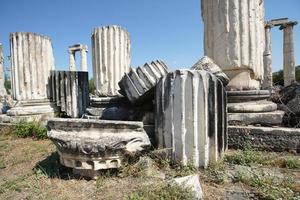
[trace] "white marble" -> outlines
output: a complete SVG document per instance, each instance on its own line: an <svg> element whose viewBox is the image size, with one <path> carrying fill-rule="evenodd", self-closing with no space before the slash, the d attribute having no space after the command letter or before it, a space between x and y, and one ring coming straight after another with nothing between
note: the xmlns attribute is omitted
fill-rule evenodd
<svg viewBox="0 0 300 200"><path fill-rule="evenodd" d="M95 28L93 32L91 37L92 41L93 63L93 75L95 82L97 95L102 96L119 96L118 90L119 90L118 82L120 81L124 74L128 72L129 70L131 59L131 47L129 33L121 27L117 26L107 26L100 28Z"/></svg>
<svg viewBox="0 0 300 200"><path fill-rule="evenodd" d="M7 92L4 85L5 81L4 67L4 63L3 48L1 42L0 45L0 98L5 96L7 93ZM1 111L1 105L0 107L0 113ZM1 102L1 98L0 100Z"/></svg>
<svg viewBox="0 0 300 200"><path fill-rule="evenodd" d="M72 71L77 71L76 62L76 52L79 51L80 53L80 71L88 72L87 63L87 55L88 49L87 45L77 44L74 45L70 46L69 47L68 51L69 55L69 70Z"/></svg>
<svg viewBox="0 0 300 200"><path fill-rule="evenodd" d="M26 100L45 99L49 98L48 80L50 76L50 71L54 69L54 60L52 47L51 40L47 37L35 33L23 32L10 33L10 42L11 64L11 69L12 93L13 99L19 101Z"/></svg>
<svg viewBox="0 0 300 200"><path fill-rule="evenodd" d="M233 89L259 89L261 80L263 79L264 73L263 60L264 42L264 7L263 0L201 0L202 17L204 24L204 45L205 55L213 59L229 77L232 81L228 84L228 88Z"/></svg>
<svg viewBox="0 0 300 200"><path fill-rule="evenodd" d="M168 148L172 149L172 158L176 161L186 165L190 163L197 167L202 166L206 167L210 163L214 163L220 158L227 147L226 93L221 81L217 79L214 75L203 70L177 70L162 77L156 87L155 112L155 129L156 140L159 148Z"/></svg>

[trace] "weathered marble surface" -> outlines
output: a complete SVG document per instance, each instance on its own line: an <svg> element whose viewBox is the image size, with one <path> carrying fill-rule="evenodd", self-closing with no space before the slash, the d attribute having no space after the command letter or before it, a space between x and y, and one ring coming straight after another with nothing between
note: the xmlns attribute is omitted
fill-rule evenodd
<svg viewBox="0 0 300 200"><path fill-rule="evenodd" d="M91 36L92 42L93 73L94 80L95 80L97 95L102 96L117 96L120 94L118 92L119 88L118 83L121 79L123 75L129 71L130 64L131 60L131 47L129 33L120 26L105 26L101 28L95 28Z"/></svg>
<svg viewBox="0 0 300 200"><path fill-rule="evenodd" d="M1 42L0 45L0 102L1 104L1 98L3 98L7 93L7 92L4 85L5 79L4 74L5 76L4 71L4 63L3 48ZM0 108L3 106L0 105ZM1 112L1 108L0 110L0 114Z"/></svg>
<svg viewBox="0 0 300 200"><path fill-rule="evenodd" d="M160 80L156 87L155 111L156 113L155 131L157 143L159 148L172 148L172 158L180 162L185 165L189 162L197 167L202 166L206 167L210 163L214 163L220 158L227 147L227 123L226 94L222 82L213 75L203 70L176 70L175 72L169 73Z"/></svg>
<svg viewBox="0 0 300 200"><path fill-rule="evenodd" d="M96 171L101 169L116 168L120 167L126 158L126 154L133 154L140 151L148 150L151 145L148 137L143 128L143 124L139 122L117 121L107 120L70 119L57 119L55 118L48 121L48 137L53 141L57 148L60 158L60 162L65 166L80 170L91 170Z"/></svg>
<svg viewBox="0 0 300 200"><path fill-rule="evenodd" d="M201 3L202 17L204 24L204 46L205 54L214 60L228 76L231 80L228 86L231 89L235 89L239 90L244 89L260 89L260 82L263 78L264 72L263 62L264 40L264 5L263 0L202 0Z"/></svg>
<svg viewBox="0 0 300 200"><path fill-rule="evenodd" d="M277 104L274 103L270 101L264 100L260 101L243 102L237 103L229 103L227 104L228 110L228 112L235 113L244 113L263 112L269 112L277 110Z"/></svg>
<svg viewBox="0 0 300 200"><path fill-rule="evenodd" d="M220 67L216 64L215 63L212 59L206 56L205 56L202 58L190 68L193 70L205 70L213 74L222 81L223 85L226 86L229 82L230 81L226 74L224 73Z"/></svg>
<svg viewBox="0 0 300 200"><path fill-rule="evenodd" d="M204 198L204 196L202 188L200 182L200 178L198 174L193 174L195 175L190 175L188 176L175 178L171 180L171 184L173 182L184 188L190 188L194 195L195 199L196 200L203 200Z"/></svg>
<svg viewBox="0 0 300 200"><path fill-rule="evenodd" d="M295 25L297 25L297 22L289 22L285 24L283 24L280 28L281 30L282 28L284 33L283 42L283 56L284 60L283 62L284 82L284 86L287 86L295 82L296 81L295 70L295 57L294 38L294 32L293 30Z"/></svg>
<svg viewBox="0 0 300 200"><path fill-rule="evenodd" d="M253 101L265 100L269 98L270 96L270 91L268 90L246 90L244 91L227 91L228 101L230 103L250 102Z"/></svg>
<svg viewBox="0 0 300 200"><path fill-rule="evenodd" d="M52 101L55 102L61 112L64 112L68 116L74 118L80 118L84 113L89 104L88 76L88 72L78 71L60 71L56 70L51 72L50 82L51 91L50 89L51 97Z"/></svg>
<svg viewBox="0 0 300 200"><path fill-rule="evenodd" d="M156 85L160 78L168 73L168 68L166 64L162 61L161 60L157 60L150 63L147 63L142 66L137 68L138 69L130 68L130 69L129 73L126 73L123 77L119 84L121 88L121 93L125 93L123 94L128 98L130 102L134 103L138 101L142 101L143 99L147 98L147 94L152 100L151 96L155 96L150 94L149 94L153 89Z"/></svg>
<svg viewBox="0 0 300 200"><path fill-rule="evenodd" d="M50 76L50 71L54 69L54 60L52 46L51 41L48 37L40 35L35 33L23 32L10 33L10 42L11 64L11 69L12 77L11 75L12 87L12 95L14 99L19 101L26 100L45 99L49 98L49 89L48 80Z"/></svg>

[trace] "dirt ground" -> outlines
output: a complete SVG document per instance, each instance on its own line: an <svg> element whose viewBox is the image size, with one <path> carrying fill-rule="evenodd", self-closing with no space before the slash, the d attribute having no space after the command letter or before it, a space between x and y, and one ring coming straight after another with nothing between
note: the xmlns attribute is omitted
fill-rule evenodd
<svg viewBox="0 0 300 200"><path fill-rule="evenodd" d="M157 178L129 176L121 177L117 173L106 176L97 180L89 180L72 175L71 170L60 165L58 161L58 157L55 147L50 140L34 140L30 138L18 138L0 133L0 199L101 199L125 199L132 192L139 189L143 186L150 186L156 182ZM209 176L203 169L198 171L201 183L204 193L206 199L263 199L259 193L256 185L251 182L247 185L245 181L225 181L229 178L222 177L223 173L217 174L222 171L215 168ZM300 187L300 173L298 168L294 169L285 169L274 166L273 168L280 171L279 173L284 176L292 176L294 185L294 196L298 195L297 191ZM215 181L211 179L221 176L219 180ZM224 170L232 170L232 166ZM235 152L229 151L229 155ZM296 155L295 159L300 159Z"/></svg>

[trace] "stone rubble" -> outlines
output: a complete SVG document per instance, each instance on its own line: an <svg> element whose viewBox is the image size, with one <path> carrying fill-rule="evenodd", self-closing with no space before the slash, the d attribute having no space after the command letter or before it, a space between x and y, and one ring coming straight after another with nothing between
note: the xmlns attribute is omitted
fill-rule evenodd
<svg viewBox="0 0 300 200"><path fill-rule="evenodd" d="M193 70L205 70L213 74L222 81L223 85L226 86L229 82L230 81L228 77L216 63L210 58L206 56L205 56L202 58L195 64L190 68Z"/></svg>
<svg viewBox="0 0 300 200"><path fill-rule="evenodd" d="M226 94L222 82L213 75L203 70L177 70L174 72L169 73L161 79L156 87L155 112L155 131L158 148L168 148L172 149L172 158L184 165L192 164L196 167L204 166L205 168L210 163L216 162L223 154L227 147L227 127Z"/></svg>
<svg viewBox="0 0 300 200"><path fill-rule="evenodd" d="M61 71L55 70L57 71L51 71L50 83L51 91L50 89L51 96L52 101L55 102L60 111L64 113L68 116L74 118L80 118L85 112L89 104L88 78L88 72L78 71Z"/></svg>
<svg viewBox="0 0 300 200"><path fill-rule="evenodd" d="M93 32L91 37L92 41L92 47L93 69L93 76L95 81L96 87L96 91L98 96L117 96L121 95L118 92L119 88L118 83L121 79L123 75L129 71L131 60L131 47L129 33L120 26L105 26L101 28L95 28Z"/></svg>
<svg viewBox="0 0 300 200"><path fill-rule="evenodd" d="M183 177L176 178L171 181L180 186L186 188L190 188L191 190L194 194L195 200L200 200L204 199L203 191L199 180L199 176L197 174L195 175L191 175Z"/></svg>
<svg viewBox="0 0 300 200"><path fill-rule="evenodd" d="M146 63L142 66L137 68L137 69L132 68L131 67L129 72L125 74L119 84L121 88L121 93L125 93L123 94L128 98L130 102L135 103L138 101L142 101L152 96L154 87L155 87L160 78L167 74L168 72L168 68L166 64L162 61L161 60L157 60L150 63Z"/></svg>

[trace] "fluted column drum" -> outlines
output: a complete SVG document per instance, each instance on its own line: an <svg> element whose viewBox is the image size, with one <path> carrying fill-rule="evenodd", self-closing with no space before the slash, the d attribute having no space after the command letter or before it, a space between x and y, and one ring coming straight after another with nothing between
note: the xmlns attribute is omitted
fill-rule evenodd
<svg viewBox="0 0 300 200"><path fill-rule="evenodd" d="M213 59L223 70L227 74L231 80L228 86L233 89L260 89L260 82L263 78L264 72L263 62L264 40L264 5L263 0L201 0L202 17L204 24L204 43L205 55Z"/></svg>
<svg viewBox="0 0 300 200"><path fill-rule="evenodd" d="M95 82L97 95L102 96L117 96L120 94L118 92L119 88L118 83L121 79L123 75L129 71L130 64L131 60L130 48L131 48L130 42L130 38L128 32L122 28L118 26L107 26L100 28L95 28L91 36L92 42L93 71L93 75Z"/></svg>
<svg viewBox="0 0 300 200"><path fill-rule="evenodd" d="M45 99L49 98L49 92L48 83L50 75L50 71L54 69L54 59L51 41L48 37L40 35L35 33L25 32L10 33L10 44L12 83L12 94L14 99L19 101L26 100L34 100Z"/></svg>

